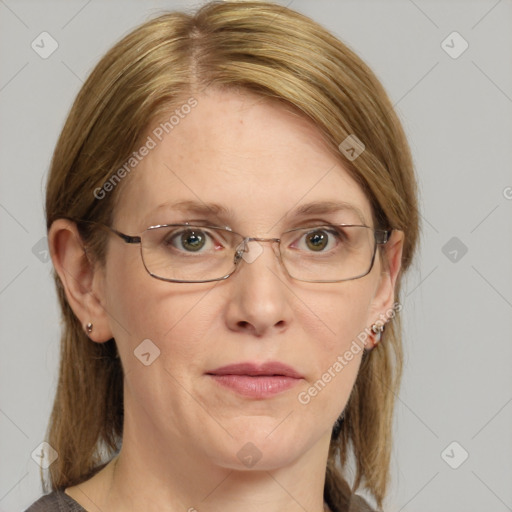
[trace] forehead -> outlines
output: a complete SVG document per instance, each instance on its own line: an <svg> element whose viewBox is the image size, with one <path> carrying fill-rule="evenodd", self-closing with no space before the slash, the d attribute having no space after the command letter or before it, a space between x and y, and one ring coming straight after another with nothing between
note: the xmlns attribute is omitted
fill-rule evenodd
<svg viewBox="0 0 512 512"><path fill-rule="evenodd" d="M179 112L169 124L172 113L152 125L143 139L151 146L132 172L121 193L115 214L117 225L142 230L152 222L165 222L168 215L180 204L180 209L203 209L224 219L245 224L263 230L291 220L294 215L313 215L322 213L321 203L328 203L328 210L337 210L343 222L371 224L371 207L363 191L326 144L319 129L309 120L275 101L269 101L251 93L210 89L206 93L196 96L197 106Z"/></svg>

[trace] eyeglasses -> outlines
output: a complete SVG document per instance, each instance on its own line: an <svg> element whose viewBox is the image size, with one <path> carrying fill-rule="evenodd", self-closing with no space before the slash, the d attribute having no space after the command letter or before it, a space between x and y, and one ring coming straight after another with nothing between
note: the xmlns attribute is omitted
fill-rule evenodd
<svg viewBox="0 0 512 512"><path fill-rule="evenodd" d="M129 244L139 244L144 267L152 277L165 281L187 283L202 283L227 279L236 271L242 260L251 263L264 251L258 242L271 242L277 246L274 252L290 277L298 281L321 283L348 281L360 278L368 274L373 267L377 245L387 243L393 230L376 230L366 225L319 225L290 229L277 238L246 237L226 227L196 225L188 223L155 225L149 227L137 236L128 235L103 224L94 223L107 229Z"/></svg>

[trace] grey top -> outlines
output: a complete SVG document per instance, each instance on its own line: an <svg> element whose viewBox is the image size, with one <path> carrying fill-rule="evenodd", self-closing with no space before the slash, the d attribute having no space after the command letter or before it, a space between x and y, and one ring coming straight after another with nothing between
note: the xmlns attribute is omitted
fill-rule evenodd
<svg viewBox="0 0 512 512"><path fill-rule="evenodd" d="M40 498L29 507L25 512L88 512L81 505L63 491L55 491Z"/></svg>
<svg viewBox="0 0 512 512"><path fill-rule="evenodd" d="M88 512L81 505L68 495L61 491L55 491L42 497L32 504L25 512ZM353 495L350 506L349 512L374 512L373 510L363 498L357 495Z"/></svg>

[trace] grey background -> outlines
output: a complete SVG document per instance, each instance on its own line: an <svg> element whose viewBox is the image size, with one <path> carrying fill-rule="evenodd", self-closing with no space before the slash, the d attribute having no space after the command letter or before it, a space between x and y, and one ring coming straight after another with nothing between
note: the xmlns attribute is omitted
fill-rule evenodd
<svg viewBox="0 0 512 512"><path fill-rule="evenodd" d="M398 398L391 491L386 511L512 511L512 358L512 171L512 3L506 0L456 1L289 1L281 2L314 18L351 46L374 69L388 91L402 119L412 147L420 183L423 230L419 257L406 282L402 314L405 321L406 366L404 382ZM200 2L173 1L117 2L83 1L47 2L0 0L0 142L0 205L0 366L0 511L21 511L41 495L39 468L30 456L43 439L55 390L59 343L59 314L44 243L45 232L43 216L44 184L53 148L73 100L89 71L114 41L163 8L196 7ZM42 31L48 31L60 46L48 59L42 59L30 46ZM467 50L454 60L440 44L455 30L470 44ZM453 37L446 42L455 51L462 47ZM456 469L449 466L461 463L464 449L470 457ZM445 450L454 440L459 444Z"/></svg>

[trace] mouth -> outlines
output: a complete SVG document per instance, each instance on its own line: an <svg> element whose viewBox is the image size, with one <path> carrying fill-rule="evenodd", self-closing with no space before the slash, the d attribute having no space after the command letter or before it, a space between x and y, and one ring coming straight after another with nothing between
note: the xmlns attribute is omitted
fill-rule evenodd
<svg viewBox="0 0 512 512"><path fill-rule="evenodd" d="M270 397L283 392L297 385L304 377L295 369L283 363L277 362L263 363L265 364L251 363L239 363L221 367L207 372L206 374L212 378L216 383L233 391L243 396L260 399Z"/></svg>

